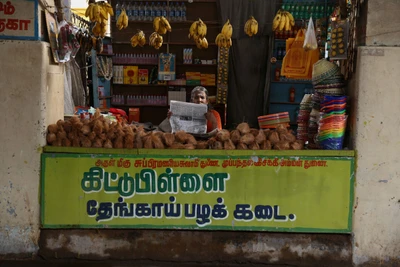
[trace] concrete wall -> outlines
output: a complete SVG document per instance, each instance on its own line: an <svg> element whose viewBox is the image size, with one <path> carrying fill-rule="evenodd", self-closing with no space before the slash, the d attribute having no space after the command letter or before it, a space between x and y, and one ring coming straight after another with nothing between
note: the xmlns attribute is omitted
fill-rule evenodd
<svg viewBox="0 0 400 267"><path fill-rule="evenodd" d="M399 14L400 8L400 0L368 0L368 11L367 15L366 36L366 46L400 46L400 18ZM363 27L365 27L364 25L360 25L360 30L364 31Z"/></svg>
<svg viewBox="0 0 400 267"><path fill-rule="evenodd" d="M400 48L360 47L356 76L356 84L352 93L353 112L351 121L354 125L354 144L357 156L354 223L354 250L353 260L357 265L376 264L400 263L400 230L398 226L400 219L400 172L399 168L400 160L399 150L400 146L400 117L397 113L400 109L400 93L398 80L400 76Z"/></svg>
<svg viewBox="0 0 400 267"><path fill-rule="evenodd" d="M50 49L48 43L31 41L0 41L0 55L2 70L0 74L0 84L1 92L0 103L2 114L2 128L0 132L0 218L0 255L23 257L31 256L37 253L38 247L40 210L39 201L40 177L40 160L41 148L45 143L45 136L46 126L63 117L63 66L49 65Z"/></svg>

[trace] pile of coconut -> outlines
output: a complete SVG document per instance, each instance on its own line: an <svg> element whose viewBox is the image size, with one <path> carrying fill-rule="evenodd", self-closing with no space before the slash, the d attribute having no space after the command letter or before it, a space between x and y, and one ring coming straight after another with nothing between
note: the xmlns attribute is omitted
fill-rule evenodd
<svg viewBox="0 0 400 267"><path fill-rule="evenodd" d="M174 133L166 133L159 131L146 131L143 126L131 125L125 123L113 122L103 116L97 111L91 119L81 119L77 117L72 117L67 121L60 120L55 124L48 125L47 138L47 144L51 146L66 147L122 148L131 149L135 148L160 149L208 149L231 150L235 149L242 150L268 150L272 149L283 150L298 150L303 149L303 142L296 139L295 135L285 127L280 125L275 129L271 130L267 129L261 130L249 127L248 123L242 123L237 126L235 130L229 131L225 129L218 131L215 136L211 137L207 140L198 140L192 135L182 131Z"/></svg>

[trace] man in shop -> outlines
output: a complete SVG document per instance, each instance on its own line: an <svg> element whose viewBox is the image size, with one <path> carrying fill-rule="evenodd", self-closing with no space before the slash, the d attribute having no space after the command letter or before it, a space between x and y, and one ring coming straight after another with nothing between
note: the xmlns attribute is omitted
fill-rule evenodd
<svg viewBox="0 0 400 267"><path fill-rule="evenodd" d="M207 133L216 132L222 129L222 125L220 116L218 112L212 108L212 107L209 102L208 94L208 90L205 87L201 86L197 86L192 90L191 95L191 102L193 103L200 104L204 104L208 106L208 110L205 114L205 115L207 122ZM167 115L167 119L163 121L160 125L160 129L166 131L170 131L170 129L169 120L172 115L172 111L168 110ZM168 129L169 126L169 130Z"/></svg>

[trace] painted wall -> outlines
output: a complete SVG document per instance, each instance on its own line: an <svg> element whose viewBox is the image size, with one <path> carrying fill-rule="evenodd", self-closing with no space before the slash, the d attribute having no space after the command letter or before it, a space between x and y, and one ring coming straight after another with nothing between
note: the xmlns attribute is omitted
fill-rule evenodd
<svg viewBox="0 0 400 267"><path fill-rule="evenodd" d="M45 143L45 133L47 124L55 122L63 116L63 67L49 64L50 54L49 44L37 41L0 41L0 57L3 71L0 72L0 86L2 94L0 100L3 124L0 133L0 226L0 255L15 255L19 257L28 257L37 253L38 248L40 207L39 202L40 176L40 158L41 148Z"/></svg>
<svg viewBox="0 0 400 267"><path fill-rule="evenodd" d="M399 63L400 59L400 47L359 47L359 58L357 66L356 83L353 103L354 107L352 120L355 124L354 140L357 153L356 184L355 193L354 232L354 252L353 259L356 264L396 262L400 261L400 229L398 225L400 218L400 172L399 168L400 160L399 152L400 144L400 117L396 114L400 109L400 92L397 80L400 75Z"/></svg>
<svg viewBox="0 0 400 267"><path fill-rule="evenodd" d="M356 176L355 199L353 222L354 235L353 248L353 261L356 266L394 266L400 263L400 231L398 224L400 217L400 197L398 193L400 188L399 154L398 150L400 146L400 117L396 115L400 107L400 94L398 82L400 74L400 47L395 47L400 45L400 18L397 13L400 9L400 0L370 0L360 10L369 12L361 12L361 21L367 21L366 26L359 24L360 31L365 38L365 46L359 47L356 73L350 82L349 93L351 97L352 115L350 119L350 123L354 148L357 152L356 165Z"/></svg>
<svg viewBox="0 0 400 267"><path fill-rule="evenodd" d="M400 18L399 14L400 6L400 0L369 0L368 3L367 24L366 29L366 46L400 46Z"/></svg>

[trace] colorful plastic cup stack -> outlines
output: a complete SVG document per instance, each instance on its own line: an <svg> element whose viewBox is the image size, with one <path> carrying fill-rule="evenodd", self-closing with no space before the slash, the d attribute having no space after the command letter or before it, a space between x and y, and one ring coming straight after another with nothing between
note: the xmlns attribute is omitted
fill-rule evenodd
<svg viewBox="0 0 400 267"><path fill-rule="evenodd" d="M347 96L335 96L325 95L322 100L320 104L320 117L317 138L318 142L322 149L334 150L338 150L342 149L343 145L343 141L345 133L347 119L346 110L346 106Z"/></svg>

